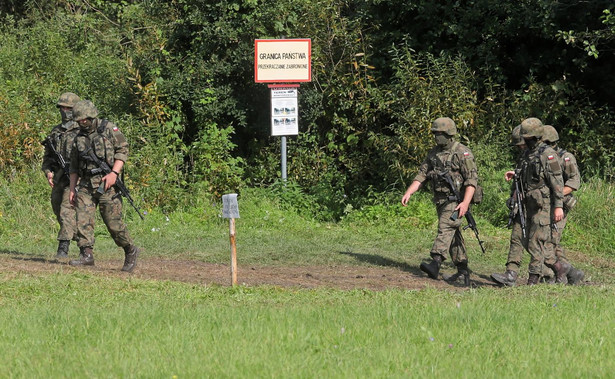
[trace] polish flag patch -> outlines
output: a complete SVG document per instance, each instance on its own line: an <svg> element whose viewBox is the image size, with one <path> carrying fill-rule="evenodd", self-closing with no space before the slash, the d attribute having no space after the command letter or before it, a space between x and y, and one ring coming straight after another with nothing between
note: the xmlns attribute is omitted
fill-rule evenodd
<svg viewBox="0 0 615 379"><path fill-rule="evenodd" d="M563 159L565 160L564 161L568 162L569 160L570 162L570 158L568 157L567 157Z"/></svg>
<svg viewBox="0 0 615 379"><path fill-rule="evenodd" d="M552 155L548 155L548 160L550 160L554 159L554 156Z"/></svg>
<svg viewBox="0 0 615 379"><path fill-rule="evenodd" d="M470 155L469 152L465 152L463 153L464 157L468 157Z"/></svg>
<svg viewBox="0 0 615 379"><path fill-rule="evenodd" d="M113 129L113 131L118 132L116 131L120 131L119 130L117 126L114 126Z"/></svg>

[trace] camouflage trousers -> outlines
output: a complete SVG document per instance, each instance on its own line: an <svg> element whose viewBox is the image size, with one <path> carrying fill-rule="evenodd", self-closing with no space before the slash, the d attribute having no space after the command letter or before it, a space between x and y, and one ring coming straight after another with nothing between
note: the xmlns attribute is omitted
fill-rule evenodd
<svg viewBox="0 0 615 379"><path fill-rule="evenodd" d="M547 244L547 247L552 250L558 261L569 263L566 257L562 246L561 245L562 232L566 225L567 219L567 213L565 212L563 219L556 223L556 228L551 228L551 238ZM553 272L549 267L544 266L542 275L544 276L555 277Z"/></svg>
<svg viewBox="0 0 615 379"><path fill-rule="evenodd" d="M528 235L526 245L530 255L529 273L541 275L543 272L543 265L552 266L556 261L556 256L551 242L552 236L551 234L552 230L549 221L551 218L550 211L550 207L535 210L527 209L528 213L527 221Z"/></svg>
<svg viewBox="0 0 615 379"><path fill-rule="evenodd" d="M102 195L96 192L96 189L89 186L80 187L77 195L76 208L78 232L78 247L93 247L95 242L94 233L96 207L98 206L101 217L116 245L123 248L134 244L122 219L122 201L120 196L116 197L117 193L114 186Z"/></svg>
<svg viewBox="0 0 615 379"><path fill-rule="evenodd" d="M453 222L450 218L453 213L457 203L453 202L448 202L437 207L438 217L438 232L430 253L431 256L440 255L445 259L450 254L451 260L456 266L462 263L467 263L468 259L461 228L464 218L459 218Z"/></svg>
<svg viewBox="0 0 615 379"><path fill-rule="evenodd" d="M562 234L567 222L567 217L566 211L563 219L556 223L556 228L551 230L551 239L548 244L550 248L554 250L555 255L558 260L564 261L568 263L568 261L566 257L562 245L561 247L561 242Z"/></svg>
<svg viewBox="0 0 615 379"><path fill-rule="evenodd" d="M521 263L525 249L525 245L523 237L523 233L518 214L513 221L511 233L509 251L506 267L507 270L513 271L518 273Z"/></svg>
<svg viewBox="0 0 615 379"><path fill-rule="evenodd" d="M70 190L67 180L60 180L52 189L50 199L52 208L60 227L57 238L59 240L77 240L76 210L70 203L69 198Z"/></svg>

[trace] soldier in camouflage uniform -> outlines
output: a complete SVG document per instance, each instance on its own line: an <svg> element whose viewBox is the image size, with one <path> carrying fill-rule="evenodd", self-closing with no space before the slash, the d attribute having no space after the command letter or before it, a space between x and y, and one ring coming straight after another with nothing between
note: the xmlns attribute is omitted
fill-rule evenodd
<svg viewBox="0 0 615 379"><path fill-rule="evenodd" d="M60 227L57 238L59 242L56 257L61 258L68 257L70 241L77 239L76 215L74 207L69 203L69 185L68 172L64 172L58 157L48 143L52 143L55 149L62 157L67 165L70 165L70 156L74 138L79 129L77 123L72 119L73 107L80 99L76 94L69 92L61 94L57 103L61 116L62 122L54 127L46 140L42 169L51 188L51 202L52 208Z"/></svg>
<svg viewBox="0 0 615 379"><path fill-rule="evenodd" d="M495 273L491 275L492 280L499 284L507 286L515 286L518 276L518 274L525 246L519 211L518 210L511 222L512 229L510 239L509 252L506 265L506 270L503 274L499 273ZM506 172L506 178L520 174L522 157L526 151L526 147L524 139L520 136L521 130L521 124L513 129L512 136L512 144L518 147L520 153L515 170ZM514 199L513 199L515 188L511 188L511 197L508 201L509 207L514 207Z"/></svg>
<svg viewBox="0 0 615 379"><path fill-rule="evenodd" d="M470 207L471 201L478 184L477 168L471 151L465 146L455 140L454 135L458 132L452 119L445 117L436 119L432 124L432 129L436 142L436 146L430 150L426 158L421 165L418 173L402 198L402 205L406 206L411 196L422 187L426 181L430 180L432 185L433 201L436 206L438 217L438 232L430 253L432 260L429 264L421 262L420 269L433 279L437 279L441 265L449 254L457 269L457 273L445 279L452 282L463 276L465 286L470 284L469 278L468 259L461 228L463 217ZM463 199L462 203L458 203L450 187L438 173L449 172ZM454 221L451 217L458 210L458 216Z"/></svg>
<svg viewBox="0 0 615 379"><path fill-rule="evenodd" d="M132 272L136 265L139 249L133 242L122 219L122 201L114 185L128 157L128 144L124 136L113 123L97 118L98 112L92 101L85 100L78 103L74 106L74 119L80 125L80 130L75 139L71 157L70 184L70 197L71 203L76 204L80 253L79 259L70 261L70 265L94 265L93 248L95 240L94 233L95 212L98 205L103 220L116 245L123 248L125 253L125 259L122 271ZM107 163L113 169L108 175L98 171L91 154L95 154L98 159ZM74 190L78 179L80 179L78 194Z"/></svg>
<svg viewBox="0 0 615 379"><path fill-rule="evenodd" d="M542 140L556 151L562 170L564 185L563 193L564 197L563 203L564 217L560 221L555 224L556 228L552 229L552 239L548 244L549 248L554 249L556 257L560 260L569 263L564 253L561 243L562 233L566 225L568 212L576 205L576 200L572 193L580 188L580 174L576 160L573 154L557 146L559 135L555 128L550 125L545 125L544 127ZM568 283L573 285L582 283L584 276L584 272L572 266L567 276ZM554 273L546 273L547 276Z"/></svg>
<svg viewBox="0 0 615 379"><path fill-rule="evenodd" d="M521 136L525 141L528 148L528 153L524 155L521 164L520 176L525 192L524 201L527 214L526 218L528 231L526 242L526 247L530 254L528 286L538 284L543 264L552 269L555 274L557 283L565 283L571 267L568 263L557 259L553 250L548 245L551 240L551 228L564 217L563 204L563 189L564 185L561 167L555 151L541 140L543 132L543 124L538 118L528 118L521 123ZM507 176L508 180L512 180L512 176Z"/></svg>

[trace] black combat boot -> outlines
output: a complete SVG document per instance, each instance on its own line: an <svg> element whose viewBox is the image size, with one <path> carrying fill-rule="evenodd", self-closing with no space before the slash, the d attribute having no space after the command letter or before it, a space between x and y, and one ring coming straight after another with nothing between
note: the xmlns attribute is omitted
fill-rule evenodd
<svg viewBox="0 0 615 379"><path fill-rule="evenodd" d="M438 279L438 275L442 261L442 257L439 255L434 255L432 261L428 264L424 262L420 264L420 268L423 272L427 273L430 278L434 279Z"/></svg>
<svg viewBox="0 0 615 379"><path fill-rule="evenodd" d="M69 265L74 266L93 266L94 264L93 250L92 247L81 247L80 250L80 254L78 259L69 261Z"/></svg>
<svg viewBox="0 0 615 379"><path fill-rule="evenodd" d="M124 264L121 270L122 271L131 273L136 266L138 256L140 251L138 247L134 245L130 245L125 247L124 246L125 255L125 259Z"/></svg>
<svg viewBox="0 0 615 379"><path fill-rule="evenodd" d="M574 267L571 267L571 268L567 275L568 284L573 285L579 285L583 283L584 276L584 272Z"/></svg>
<svg viewBox="0 0 615 379"><path fill-rule="evenodd" d="M518 273L514 271L510 270L506 270L506 272L502 274L498 273L495 273L491 275L491 279L495 282L501 285L508 286L512 287L516 285L516 281L518 277Z"/></svg>
<svg viewBox="0 0 615 379"><path fill-rule="evenodd" d="M532 274L530 273L528 278L527 285L534 285L538 284L538 283L540 276L539 274Z"/></svg>
<svg viewBox="0 0 615 379"><path fill-rule="evenodd" d="M70 241L68 240L60 240L58 246L56 257L57 258L67 258L69 249Z"/></svg>
<svg viewBox="0 0 615 379"><path fill-rule="evenodd" d="M541 276L540 280L538 281L541 283L551 284L555 284L556 283L556 279L555 276Z"/></svg>
<svg viewBox="0 0 615 379"><path fill-rule="evenodd" d="M558 283L566 284L568 282L567 275L570 271L572 267L569 263L562 261L558 261L553 265L549 267L554 271L556 278L555 282Z"/></svg>
<svg viewBox="0 0 615 379"><path fill-rule="evenodd" d="M467 262L463 262L465 263L460 263L456 266L458 271L454 274L449 276L445 276L444 278L447 282L451 283L455 283L460 277L462 277L464 282L464 286L469 287L470 285L470 272L468 268Z"/></svg>

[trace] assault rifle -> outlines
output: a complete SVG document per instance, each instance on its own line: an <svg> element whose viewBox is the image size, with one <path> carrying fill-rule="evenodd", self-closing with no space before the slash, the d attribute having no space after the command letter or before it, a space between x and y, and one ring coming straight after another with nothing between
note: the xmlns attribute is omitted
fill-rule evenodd
<svg viewBox="0 0 615 379"><path fill-rule="evenodd" d="M50 148L56 156L57 160L58 163L63 170L64 173L66 177L70 180L69 170L69 166L60 152L59 152L54 144L53 140L50 135L45 139L41 142L42 145Z"/></svg>
<svg viewBox="0 0 615 379"><path fill-rule="evenodd" d="M104 175L108 174L112 172L112 168L104 161L98 158L91 147L86 152L81 155L83 159L93 162L99 167L92 170L91 169L91 173L95 175L103 173ZM128 190L123 182L118 175L114 186L118 189L119 193L115 196L124 196L135 210L138 214L143 221L144 217L141 212L136 206ZM102 182L97 191L97 192L103 195L105 191L104 187L106 182Z"/></svg>
<svg viewBox="0 0 615 379"><path fill-rule="evenodd" d="M527 235L526 218L526 214L524 202L524 192L523 185L520 179L520 171L516 169L514 177L514 187L511 199L512 199L512 203L510 206L509 219L507 227L510 227L513 223L516 216L518 215L524 239Z"/></svg>
<svg viewBox="0 0 615 379"><path fill-rule="evenodd" d="M485 253L485 249L483 245L484 241L480 240L478 229L475 221L469 209L468 209L464 216L468 222L467 226L463 227L463 231L470 227L473 231L478 241L483 254ZM462 203L463 199L457 189L449 172L447 171L436 174L441 178L444 179L451 189L458 203ZM459 216L458 210L453 213L450 220L456 220Z"/></svg>

